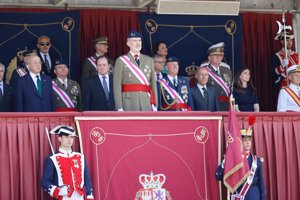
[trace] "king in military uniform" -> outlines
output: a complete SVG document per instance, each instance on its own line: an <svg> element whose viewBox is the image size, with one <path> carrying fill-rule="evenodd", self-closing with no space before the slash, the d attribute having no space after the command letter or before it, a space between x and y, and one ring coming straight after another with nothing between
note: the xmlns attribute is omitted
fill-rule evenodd
<svg viewBox="0 0 300 200"><path fill-rule="evenodd" d="M243 147L244 147L245 156L247 157L249 168L250 169L248 178L245 182L245 183L241 185L231 197L231 200L266 200L266 195L262 168L263 158L259 158L255 155L251 153L252 141L252 130L250 125L249 128L240 130L242 138ZM224 166L226 161L226 157L222 163L222 164L218 166L215 176L217 180L221 181L223 179L224 171ZM254 124L255 119L253 120L249 119L249 121L253 121Z"/></svg>
<svg viewBox="0 0 300 200"><path fill-rule="evenodd" d="M59 136L60 147L58 153L54 153L48 157L45 162L43 175L42 180L42 189L55 199L62 200L75 200L94 199L92 185L87 165L83 154L72 151L72 146L74 142L74 137L76 137L75 130L71 126L61 125L54 128L50 131L51 134L55 134Z"/></svg>
<svg viewBox="0 0 300 200"><path fill-rule="evenodd" d="M55 63L54 73L56 74L56 78L52 80L52 87L54 91L54 97L55 107L56 111L81 111L82 109L82 100L80 87L78 83L72 80L68 79L68 75L69 71L68 64L63 60L56 60Z"/></svg>
<svg viewBox="0 0 300 200"><path fill-rule="evenodd" d="M229 103L230 89L232 86L232 72L228 67L224 67L221 63L224 57L224 43L222 42L217 44L216 44L209 47L208 52L208 58L209 62L207 66L209 73L209 79L207 84L214 87L216 90L220 106L220 110L223 111L228 111L229 109Z"/></svg>

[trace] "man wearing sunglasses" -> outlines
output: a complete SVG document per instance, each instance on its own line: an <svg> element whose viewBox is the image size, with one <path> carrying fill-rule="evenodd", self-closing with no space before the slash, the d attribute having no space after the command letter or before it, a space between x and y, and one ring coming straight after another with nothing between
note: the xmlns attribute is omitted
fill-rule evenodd
<svg viewBox="0 0 300 200"><path fill-rule="evenodd" d="M49 37L44 35L38 38L37 46L39 50L38 52L38 56L39 56L42 62L42 72L43 72L47 75L51 76L53 78L55 77L54 70L55 64L54 66L55 61L61 59L60 57L56 55L52 52L50 53L51 46L51 41Z"/></svg>

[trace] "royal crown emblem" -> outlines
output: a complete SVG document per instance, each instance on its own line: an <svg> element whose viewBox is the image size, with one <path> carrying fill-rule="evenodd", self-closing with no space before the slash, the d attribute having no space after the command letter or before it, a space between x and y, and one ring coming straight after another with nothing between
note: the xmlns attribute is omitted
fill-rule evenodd
<svg viewBox="0 0 300 200"><path fill-rule="evenodd" d="M143 189L140 189L136 194L135 200L170 200L172 199L168 191L162 187L166 180L166 176L163 174L156 174L155 176L153 172L151 172L149 176L149 174L141 174L139 177L139 181L143 187Z"/></svg>
<svg viewBox="0 0 300 200"><path fill-rule="evenodd" d="M194 76L197 72L197 67L193 61L192 65L191 65L187 67L186 68L185 70L189 77L190 77Z"/></svg>

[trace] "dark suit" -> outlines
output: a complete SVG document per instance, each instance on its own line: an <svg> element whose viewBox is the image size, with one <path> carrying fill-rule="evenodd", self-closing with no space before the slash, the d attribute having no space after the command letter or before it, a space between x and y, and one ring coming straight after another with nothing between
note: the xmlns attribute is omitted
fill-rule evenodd
<svg viewBox="0 0 300 200"><path fill-rule="evenodd" d="M98 75L94 76L94 77L87 79L84 85L83 94L82 99L83 97L83 110L86 111L114 111L115 109L115 104L113 90L113 79L112 75L109 75L109 99L106 99L105 93L103 87L103 86Z"/></svg>
<svg viewBox="0 0 300 200"><path fill-rule="evenodd" d="M3 98L3 102L4 103L0 104L0 112L11 112L12 110L12 103L13 89L10 85L3 83L3 91L4 89Z"/></svg>
<svg viewBox="0 0 300 200"><path fill-rule="evenodd" d="M201 92L197 85L192 88L191 89L194 106L194 110L203 111L212 111L210 112L218 111L220 110L219 101L218 101L215 89L211 86L207 86L208 100L208 104L205 103L204 97Z"/></svg>
<svg viewBox="0 0 300 200"><path fill-rule="evenodd" d="M17 84L16 93L16 103L17 111L20 112L47 112L54 111L53 94L52 86L50 77L46 75L41 75L42 89L42 96L40 96L32 78L29 73L21 78L19 80Z"/></svg>
<svg viewBox="0 0 300 200"><path fill-rule="evenodd" d="M13 71L12 76L10 80L10 83L9 83L14 89L17 85L17 83L20 78L25 75L29 73L29 71L25 64L23 62L20 67L17 68Z"/></svg>
<svg viewBox="0 0 300 200"><path fill-rule="evenodd" d="M42 72L47 75L51 76L51 78L55 78L56 76L54 72L55 62L57 60L62 58L59 55L55 54L51 51L49 51L48 61L49 59L51 60L51 64L49 63L51 68L49 73L48 70L45 64L44 59L44 53L42 58L41 52L39 52L36 54L40 57L42 64Z"/></svg>

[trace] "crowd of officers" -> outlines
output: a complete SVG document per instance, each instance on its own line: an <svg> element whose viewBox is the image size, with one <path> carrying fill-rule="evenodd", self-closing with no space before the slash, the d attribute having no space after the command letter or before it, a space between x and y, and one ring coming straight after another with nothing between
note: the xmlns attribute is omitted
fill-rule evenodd
<svg viewBox="0 0 300 200"><path fill-rule="evenodd" d="M153 57L148 56L141 53L142 43L142 36L140 32L130 31L127 38L127 45L130 49L128 53L117 58L115 62L106 56L109 45L108 39L105 35L93 41L95 54L85 59L82 66L81 81L80 85L76 82L69 79L69 66L67 62L50 53L51 41L47 35L39 37L37 43L38 51L23 51L23 64L14 70L9 84L5 84L3 80L5 69L4 65L0 63L0 111L5 112L13 111L22 112L78 111L189 111L194 110L213 111L229 111L229 96L234 93L237 103L235 107L237 111L259 111L258 99L250 75L250 69L246 67L241 70L233 81L233 75L229 65L223 62L224 54L224 42L215 44L207 49L207 60L198 67L187 69L194 71L194 76L190 80L185 77L178 75L180 64L179 58L168 55L167 46L162 42L155 47L155 53ZM288 59L280 59L279 69L284 69L287 65L291 68L287 70L290 83L295 85L296 89L300 91L297 75L300 71L298 63L294 65L290 64ZM299 111L299 105L287 108L279 105L280 111ZM287 96L282 97L285 93L289 94L290 90L286 90L279 95L281 103L283 98L290 98ZM293 99L291 99L286 101L293 105ZM236 87L232 93L232 86ZM289 40L294 39L290 36Z"/></svg>

